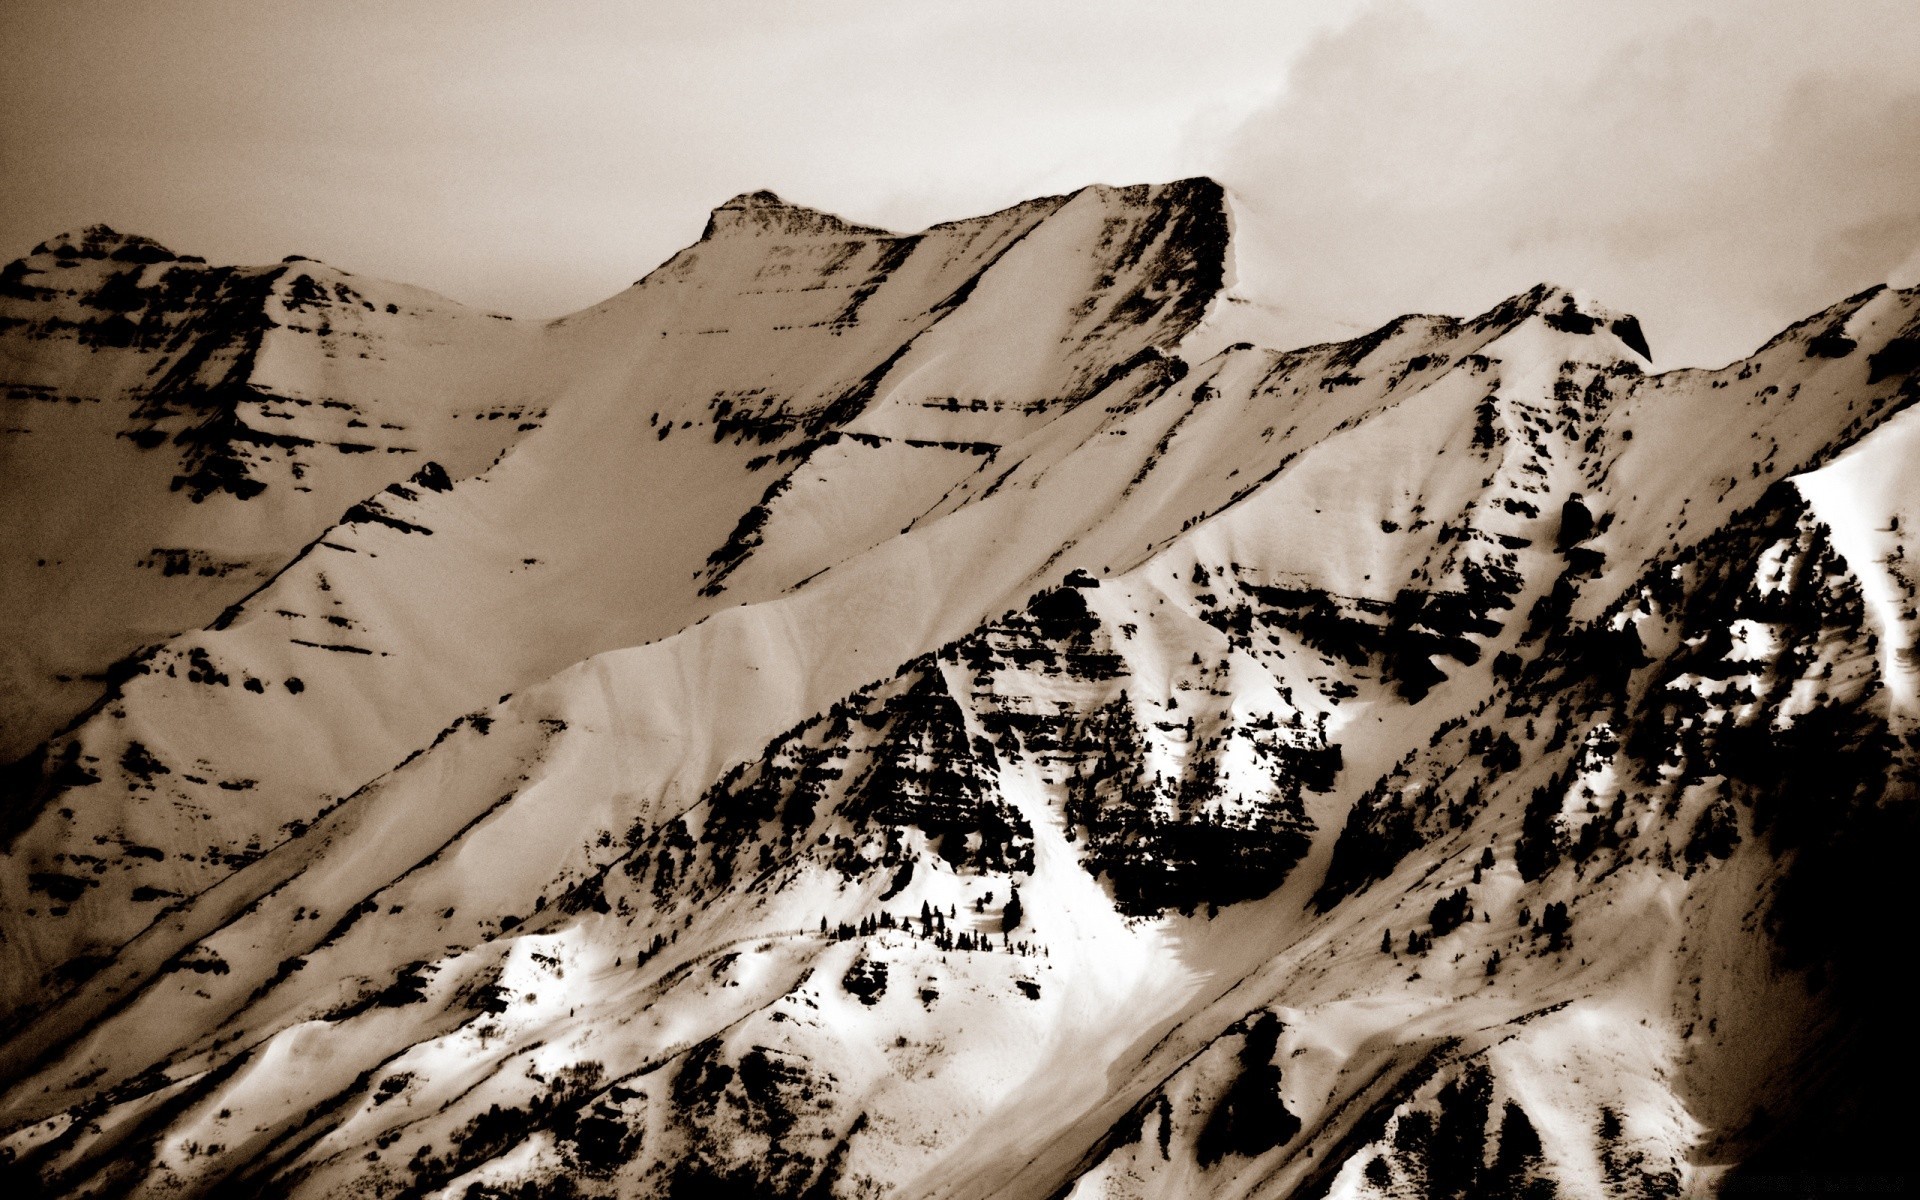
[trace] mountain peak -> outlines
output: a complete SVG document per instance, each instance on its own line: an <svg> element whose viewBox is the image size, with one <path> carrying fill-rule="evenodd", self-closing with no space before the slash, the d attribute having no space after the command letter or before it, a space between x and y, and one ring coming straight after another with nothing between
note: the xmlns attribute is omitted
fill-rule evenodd
<svg viewBox="0 0 1920 1200"><path fill-rule="evenodd" d="M62 258L110 259L133 262L157 262L175 260L178 256L157 241L135 234L122 233L105 224L95 223L76 231L66 231L37 245L32 255L51 255Z"/></svg>
<svg viewBox="0 0 1920 1200"><path fill-rule="evenodd" d="M702 239L707 240L719 233L740 230L789 234L817 234L871 236L888 236L888 230L856 224L820 210L790 203L771 190L761 189L736 195L711 211Z"/></svg>
<svg viewBox="0 0 1920 1200"><path fill-rule="evenodd" d="M1514 324L1530 316L1538 316L1550 327L1561 332L1579 334L1610 333L1643 360L1651 361L1650 350L1636 316L1603 305L1577 291L1549 281L1542 281L1525 292L1513 295L1475 321L1479 327Z"/></svg>

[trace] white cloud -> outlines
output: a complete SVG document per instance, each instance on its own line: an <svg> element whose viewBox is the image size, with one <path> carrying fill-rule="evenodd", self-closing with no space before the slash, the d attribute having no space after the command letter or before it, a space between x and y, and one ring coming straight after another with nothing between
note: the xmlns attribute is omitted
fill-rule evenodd
<svg viewBox="0 0 1920 1200"><path fill-rule="evenodd" d="M1249 211L1242 277L1286 312L1298 341L1329 336L1409 310L1471 312L1543 278L1581 288L1641 316L1663 366L1738 357L1797 317L1883 277L1920 239L1920 9L1910 4L1672 3L1500 4L1469 0L1442 4L1382 3L1304 55L1284 92L1229 139L1220 168Z"/></svg>

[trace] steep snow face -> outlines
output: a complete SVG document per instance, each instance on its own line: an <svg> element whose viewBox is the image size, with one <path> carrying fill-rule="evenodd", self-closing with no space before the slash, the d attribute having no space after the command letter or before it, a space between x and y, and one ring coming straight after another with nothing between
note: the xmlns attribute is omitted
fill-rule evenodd
<svg viewBox="0 0 1920 1200"><path fill-rule="evenodd" d="M1675 1194L1834 1153L1871 1167L1897 1119L1862 1102L1876 1055L1911 1044L1865 912L1891 911L1914 832L1913 590L1906 581L1920 294L1878 290L1841 302L1722 371L1651 376L1633 319L1544 284L1475 318L1407 317L1355 341L1288 351L1211 343L1228 269L1219 189L1195 180L1159 188L1093 189L902 237L748 194L716 209L703 239L618 298L539 330L523 362L546 411L489 469L421 473L370 490L260 592L147 656L93 717L45 746L1 883L11 1020L0 1119L9 1169L56 1191L97 1195L1449 1196Z"/></svg>
<svg viewBox="0 0 1920 1200"><path fill-rule="evenodd" d="M1913 414L1905 411L1826 466L1795 478L1794 484L1829 533L1835 551L1845 560L1857 580L1870 624L1869 638L1878 642L1878 672L1889 693L1889 702L1904 718L1916 715L1916 599L1915 569L1905 557L1909 538L1902 527L1920 507L1920 483L1910 468L1920 447L1920 425Z"/></svg>

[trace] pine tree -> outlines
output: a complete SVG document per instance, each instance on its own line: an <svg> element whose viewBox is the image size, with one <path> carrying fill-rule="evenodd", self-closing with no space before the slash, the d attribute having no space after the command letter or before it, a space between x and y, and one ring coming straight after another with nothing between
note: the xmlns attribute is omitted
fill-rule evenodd
<svg viewBox="0 0 1920 1200"><path fill-rule="evenodd" d="M1022 922L1024 910L1017 888L1011 888L1007 903L1003 911L1003 932L1018 928Z"/></svg>
<svg viewBox="0 0 1920 1200"><path fill-rule="evenodd" d="M1540 924L1541 930L1549 935L1549 951L1556 952L1565 949L1569 942L1567 935L1571 927L1571 919L1564 901L1548 904L1543 913Z"/></svg>

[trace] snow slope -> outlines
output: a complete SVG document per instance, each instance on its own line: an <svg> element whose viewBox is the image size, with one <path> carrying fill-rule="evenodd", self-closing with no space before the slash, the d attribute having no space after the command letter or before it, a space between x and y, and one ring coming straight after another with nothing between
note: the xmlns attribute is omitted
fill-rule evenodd
<svg viewBox="0 0 1920 1200"><path fill-rule="evenodd" d="M15 1175L73 1195L1485 1196L1676 1194L1833 1155L1870 1171L1893 1126L1860 1081L1909 1045L1873 944L1846 914L1907 904L1892 881L1912 836L1914 614L1907 569L1920 293L1876 289L1834 305L1727 369L1653 375L1633 318L1546 284L1472 318L1405 317L1355 341L1290 350L1257 346L1257 316L1228 305L1227 200L1208 181L1080 192L901 237L751 193L716 209L702 240L605 305L474 349L412 344L330 387L388 388L417 423L442 354L536 416L496 446L447 442L446 470L369 483L257 590L142 656L95 710L18 770L0 944L10 1012L0 1144Z"/></svg>

